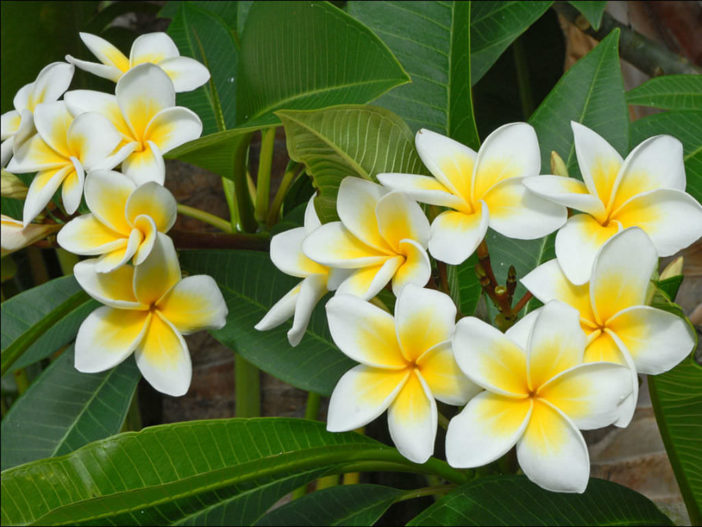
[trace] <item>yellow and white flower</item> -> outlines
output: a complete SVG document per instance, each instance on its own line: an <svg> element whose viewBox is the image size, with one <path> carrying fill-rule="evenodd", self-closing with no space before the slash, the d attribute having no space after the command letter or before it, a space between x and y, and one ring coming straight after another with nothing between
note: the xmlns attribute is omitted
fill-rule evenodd
<svg viewBox="0 0 702 527"><path fill-rule="evenodd" d="M379 174L378 179L382 184L394 190L404 192L417 201L450 208L432 221L429 251L438 260L451 264L460 264L472 254L483 239L489 227L509 238L526 239L540 238L558 229L566 221L566 208L554 204L532 193L522 185L523 177L538 175L540 170L540 154L537 138L533 128L525 123L511 123L498 128L487 137L477 154L471 149L445 136L423 129L416 134L416 148L424 164L434 177L410 174Z"/></svg>
<svg viewBox="0 0 702 527"><path fill-rule="evenodd" d="M331 335L341 351L361 364L348 371L338 382L330 398L327 429L333 432L350 431L373 421L388 409L388 423L391 437L400 452L413 462L424 463L433 453L438 419L435 399L451 405L463 405L480 390L461 373L455 361L451 347L451 340L455 327L456 307L448 296L440 292L408 284L398 296L394 317L376 306L350 295L335 295L326 306Z"/></svg>
<svg viewBox="0 0 702 527"><path fill-rule="evenodd" d="M22 222L3 214L0 223L0 253L3 257L9 254L32 244L37 241L42 239L59 229L61 225L51 224L31 224L24 226Z"/></svg>
<svg viewBox="0 0 702 527"><path fill-rule="evenodd" d="M9 171L20 173L37 172L28 190L23 209L23 222L25 227L45 208L58 188L62 187L62 200L68 214L74 213L81 202L86 171L113 168L129 155L134 146L127 145L120 148L121 138L114 126L102 115L92 112L81 115L74 119L67 109L64 101L41 103L35 108L34 121L37 132L18 149L8 166Z"/></svg>
<svg viewBox="0 0 702 527"><path fill-rule="evenodd" d="M102 255L95 264L95 269L99 272L109 272L124 264L132 258L135 265L141 264L150 253L159 233L168 232L175 222L177 214L177 204L171 193L158 183L150 182L138 187L127 177L115 171L100 170L89 173L85 183L85 199L91 213L79 216L67 223L59 233L57 239L60 246L72 253L91 256Z"/></svg>
<svg viewBox="0 0 702 527"><path fill-rule="evenodd" d="M192 58L180 56L178 48L170 37L166 33L156 32L142 35L136 38L132 45L129 58L110 43L95 35L87 33L80 33L80 38L101 64L80 60L69 55L65 57L68 62L83 70L116 82L126 73L140 64L149 63L155 64L164 70L173 82L176 92L185 92L193 90L205 84L210 79L210 73L204 65Z"/></svg>
<svg viewBox="0 0 702 527"><path fill-rule="evenodd" d="M582 285L575 285L569 281L558 261L554 259L536 268L522 279L524 286L542 302L558 300L578 310L581 325L587 336L587 345L584 356L585 362L606 361L627 365L631 370L632 395L622 406L622 414L615 424L626 427L633 416L638 396L638 383L637 372L654 375L667 371L679 363L694 348L695 338L687 323L671 313L645 305L649 282L658 262L656 248L643 230L633 227L625 230L605 242L596 255L590 282Z"/></svg>
<svg viewBox="0 0 702 527"><path fill-rule="evenodd" d="M306 257L302 251L302 245L306 237L321 225L314 208L314 195L306 206L303 227L291 229L273 236L271 240L270 251L271 260L278 269L289 275L304 279L276 303L256 325L255 329L263 331L275 328L294 315L293 324L287 335L290 346L297 346L304 335L314 308L327 291L335 289L348 273L341 269L333 269L315 262Z"/></svg>
<svg viewBox="0 0 702 527"><path fill-rule="evenodd" d="M350 294L366 299L373 298L391 279L393 292L397 295L409 283L421 286L426 284L432 272L426 250L429 234L429 223L420 206L402 193L389 191L380 185L356 177L347 177L340 184L337 201L337 211L341 221L326 223L310 234L303 243L304 254L312 260L326 266L353 270L355 271L338 286L337 294Z"/></svg>
<svg viewBox="0 0 702 527"><path fill-rule="evenodd" d="M685 191L686 181L681 142L669 135L654 136L642 142L623 160L616 150L595 132L580 124L572 122L575 150L583 181L557 176L544 176L525 180L524 184L532 191L549 200L582 212L569 218L564 227L557 234L555 247L558 260L567 277L575 284L583 284L589 280L595 255L604 242L623 229L634 226L642 228L651 238L660 256L669 256L688 246L702 235L702 206Z"/></svg>
<svg viewBox="0 0 702 527"><path fill-rule="evenodd" d="M199 137L202 131L202 124L198 116L187 108L175 106L175 93L172 82L162 69L149 63L137 66L124 75L117 83L115 96L90 90L77 90L67 92L64 97L69 110L75 117L85 112L97 112L107 117L122 135L122 141L127 145L133 145L133 151L122 163L121 171L132 179L138 186L151 180L163 185L165 178L165 167L163 154L187 142Z"/></svg>
<svg viewBox="0 0 702 527"><path fill-rule="evenodd" d="M92 260L80 262L74 268L74 274L81 287L91 296L103 304L87 317L79 329L75 346L75 368L82 372L95 373L114 367L134 352L137 365L145 379L156 389L169 395L178 396L185 394L189 387L192 373L189 352L183 336L204 329L218 329L224 327L228 311L221 293L214 280L207 275L195 275L182 279L175 249L169 237L163 235L158 237L150 256L139 266L125 265L110 273L98 273Z"/></svg>
<svg viewBox="0 0 702 527"><path fill-rule="evenodd" d="M550 302L534 316L526 317L504 334L477 318L467 317L458 321L453 341L453 350L460 369L474 382L485 389L468 403L461 413L450 421L446 439L446 456L450 465L461 468L477 467L494 461L506 453L516 444L517 459L525 475L536 484L548 490L560 492L584 492L589 478L589 459L587 447L579 429L596 429L611 424L618 416L620 402L631 393L630 373L626 367L608 362L582 363L586 337L581 330L577 311L559 302Z"/></svg>
<svg viewBox="0 0 702 527"><path fill-rule="evenodd" d="M0 159L2 168L6 165L10 158L26 140L36 133L34 125L33 114L37 105L46 102L55 102L69 88L75 68L70 64L59 62L55 62L48 65L41 70L34 82L25 85L18 91L13 100L14 110L2 114L0 121L0 140L2 141Z"/></svg>

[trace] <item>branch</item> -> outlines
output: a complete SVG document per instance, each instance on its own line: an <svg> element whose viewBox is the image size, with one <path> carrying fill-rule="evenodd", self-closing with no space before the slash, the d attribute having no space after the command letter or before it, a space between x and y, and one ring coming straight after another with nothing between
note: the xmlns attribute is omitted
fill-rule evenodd
<svg viewBox="0 0 702 527"><path fill-rule="evenodd" d="M672 52L660 44L651 40L618 21L606 12L603 13L600 29L596 32L576 8L565 2L554 2L553 9L583 32L599 41L606 37L612 30L619 28L621 32L619 46L620 56L638 69L652 77L668 74L702 74L702 69L690 63L687 59Z"/></svg>

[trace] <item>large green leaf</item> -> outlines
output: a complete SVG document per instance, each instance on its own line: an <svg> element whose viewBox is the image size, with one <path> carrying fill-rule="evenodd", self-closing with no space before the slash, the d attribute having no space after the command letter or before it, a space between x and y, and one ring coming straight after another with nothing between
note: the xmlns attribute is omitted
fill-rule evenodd
<svg viewBox="0 0 702 527"><path fill-rule="evenodd" d="M587 491L583 494L568 494L546 491L531 483L525 476L502 476L477 479L464 485L442 498L411 521L406 525L556 525L672 525L671 521L646 497L630 489L609 481L590 479Z"/></svg>
<svg viewBox="0 0 702 527"><path fill-rule="evenodd" d="M312 109L338 104L365 103L376 98L393 87L409 81L407 74L384 44L366 27L328 2L257 2L251 7L241 39L237 96L237 122L278 122L272 112L281 109Z"/></svg>
<svg viewBox="0 0 702 527"><path fill-rule="evenodd" d="M130 358L118 366L102 373L88 374L78 372L74 366L74 353L72 347L52 363L11 408L2 421L2 470L41 458L62 455L77 449L90 442L108 437L119 432L127 412L140 376L134 360Z"/></svg>
<svg viewBox="0 0 702 527"><path fill-rule="evenodd" d="M466 316L472 315L475 311L482 291L480 284L475 271L475 267L478 261L475 253L462 264L456 265L447 265L447 271L449 287L451 295L461 315Z"/></svg>
<svg viewBox="0 0 702 527"><path fill-rule="evenodd" d="M702 110L685 110L681 111L672 111L656 114L637 120L631 124L631 143L632 147L651 136L659 134L669 134L679 139L683 144L685 169L687 178L687 190L698 202L702 202Z"/></svg>
<svg viewBox="0 0 702 527"><path fill-rule="evenodd" d="M575 7L588 21L595 31L599 30L603 14L606 7L607 1L595 1L578 0L568 2Z"/></svg>
<svg viewBox="0 0 702 527"><path fill-rule="evenodd" d="M376 174L384 172L411 173L422 173L424 169L415 150L413 135L405 123L392 112L379 107L356 105L345 105L320 110L306 111L285 111L277 112L285 127L288 151L290 158L304 164L320 192L315 201L316 209L322 223L338 219L336 212L336 197L341 180L350 175L375 181Z"/></svg>
<svg viewBox="0 0 702 527"><path fill-rule="evenodd" d="M536 130L538 136L542 158L542 172L549 172L551 151L556 151L566 162L571 176L579 174L574 148L573 135L570 122L575 121L592 129L609 142L620 154L625 155L629 146L628 129L629 120L618 54L619 30L614 30L596 47L569 69L534 113L529 120Z"/></svg>
<svg viewBox="0 0 702 527"><path fill-rule="evenodd" d="M300 419L259 418L198 421L150 427L136 433L127 433L90 444L66 456L41 460L2 471L2 525L51 524L129 524L133 525L198 524L246 525L256 522L282 495L325 473L343 472L357 461L383 461L408 470L420 472L440 471L459 483L465 481L465 475L434 459L423 465L414 465L401 456L398 451L360 434L326 432L324 424Z"/></svg>
<svg viewBox="0 0 702 527"><path fill-rule="evenodd" d="M1 315L0 344L2 351L2 366L3 372L22 368L48 356L73 340L81 323L98 304L85 294L73 277L69 276L56 279L19 294L2 303ZM12 365L6 370L8 364Z"/></svg>
<svg viewBox="0 0 702 527"><path fill-rule="evenodd" d="M628 104L654 107L675 110L699 110L702 106L702 75L669 75L654 78L627 92L626 99Z"/></svg>
<svg viewBox="0 0 702 527"><path fill-rule="evenodd" d="M395 112L407 122L413 131L423 128L428 128L453 138L477 150L479 142L473 114L470 63L471 2L371 2L353 1L348 3L348 12L367 25L387 44L410 75L413 83L393 89L376 103Z"/></svg>
<svg viewBox="0 0 702 527"><path fill-rule="evenodd" d="M372 526L393 503L408 492L396 488L367 484L337 486L325 489L306 495L270 512L255 524L259 526L278 526L285 527L293 525L320 526L333 526L337 525L352 526Z"/></svg>
<svg viewBox="0 0 702 527"><path fill-rule="evenodd" d="M229 313L226 326L212 333L215 338L241 355L261 369L296 387L326 395L330 395L339 377L356 364L337 349L330 336L323 307L324 300L317 306L304 337L298 346L293 348L288 343L286 335L290 322L269 331L259 332L253 327L277 301L299 283L300 279L285 275L273 266L267 253L248 251L204 250L200 251L185 251L181 253L181 266L192 274L200 273L214 276L227 302Z"/></svg>
<svg viewBox="0 0 702 527"><path fill-rule="evenodd" d="M649 388L657 422L693 526L702 524L702 368L691 355L673 369L663 374L648 377Z"/></svg>

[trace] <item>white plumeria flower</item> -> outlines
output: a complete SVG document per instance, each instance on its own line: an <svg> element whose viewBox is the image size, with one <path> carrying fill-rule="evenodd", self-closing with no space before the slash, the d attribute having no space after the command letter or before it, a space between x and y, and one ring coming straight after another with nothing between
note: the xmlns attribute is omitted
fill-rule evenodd
<svg viewBox="0 0 702 527"><path fill-rule="evenodd" d="M129 145L120 148L121 136L112 124L102 115L92 112L81 115L75 119L68 111L64 101L39 104L34 111L34 122L38 132L20 147L8 165L10 171L18 173L37 172L28 190L23 209L23 222L26 226L45 208L58 188L62 186L62 201L67 212L73 215L81 202L86 171L112 168L124 160L134 147Z"/></svg>
<svg viewBox="0 0 702 527"><path fill-rule="evenodd" d="M575 179L556 176L544 176L525 180L524 184L532 191L548 199L584 213L572 216L557 234L555 248L557 257L567 277L575 284L582 284L588 281L596 253L605 241L624 228L638 226L650 236L660 256L669 256L688 246L702 235L702 206L685 191L686 181L681 142L669 135L654 136L642 142L623 160L616 150L595 132L577 122L570 122L573 129L575 150L584 183Z"/></svg>
<svg viewBox="0 0 702 527"><path fill-rule="evenodd" d="M58 234L57 241L62 248L76 254L93 256L102 255L95 264L95 269L99 272L109 272L124 264L132 258L135 265L141 264L150 253L157 238L157 233L167 233L175 222L177 214L177 204L171 193L164 187L152 181L138 187L127 177L117 172L102 170L92 172L87 176L85 186L85 199L91 213L79 216L68 222Z"/></svg>
<svg viewBox="0 0 702 527"><path fill-rule="evenodd" d="M219 288L210 276L202 275L190 276L182 279L176 253L172 241L166 235L159 235L151 253L140 266L125 265L108 274L98 273L92 260L80 262L74 268L75 279L89 295L105 305L92 312L80 326L75 345L75 368L82 372L93 373L109 369L120 363L134 351L137 365L145 379L158 391L174 396L185 395L190 385L192 373L188 348L183 336L204 329L219 329L225 325L228 309Z"/></svg>
<svg viewBox="0 0 702 527"><path fill-rule="evenodd" d="M625 230L604 243L596 255L590 283L575 285L569 281L558 261L554 259L536 268L520 281L541 302L559 300L578 310L582 328L587 336L587 345L584 357L585 362L606 361L627 365L631 372L632 395L622 406L617 426L627 426L634 413L638 396L638 383L637 372L654 375L667 371L679 363L694 347L695 340L692 331L684 320L674 314L645 305L649 282L658 262L656 250L649 237L641 229L634 227Z"/></svg>
<svg viewBox="0 0 702 527"><path fill-rule="evenodd" d="M348 274L345 270L328 268L307 258L302 251L302 245L305 238L321 225L314 208L314 195L308 202L305 211L303 227L291 229L273 236L271 240L270 251L271 260L278 269L289 275L304 278L301 282L278 301L256 325L255 329L263 331L275 328L294 315L293 325L286 335L291 346L297 346L304 335L314 308L317 303L329 290L333 290Z"/></svg>
<svg viewBox="0 0 702 527"><path fill-rule="evenodd" d="M142 64L132 69L118 81L115 96L90 90L78 90L67 92L64 97L69 110L74 116L91 111L100 113L107 117L122 135L123 142L134 147L133 153L122 162L122 172L130 177L138 186L151 180L163 185L165 178L165 167L163 154L187 142L198 138L202 131L202 124L198 116L187 108L175 106L175 93L172 82L162 69L152 64Z"/></svg>
<svg viewBox="0 0 702 527"><path fill-rule="evenodd" d="M423 129L418 131L416 137L416 149L424 164L434 177L411 174L378 174L378 181L392 189L404 192L417 201L450 208L432 221L429 251L438 260L451 264L460 264L472 254L483 239L488 227L507 237L521 239L537 239L549 234L562 226L566 219L566 209L532 194L522 185L523 177L538 175L540 170L540 154L537 138L533 128L525 123L512 123L501 126L487 137L477 154L471 149L445 136Z"/></svg>
<svg viewBox="0 0 702 527"><path fill-rule="evenodd" d="M46 237L49 234L58 230L61 226L54 224L30 224L25 227L22 222L3 214L0 223L0 248L2 256L12 253Z"/></svg>
<svg viewBox="0 0 702 527"><path fill-rule="evenodd" d="M401 454L415 463L424 463L433 453L438 419L435 399L451 405L463 405L481 389L461 374L450 346L455 327L456 307L448 296L440 292L408 284L397 297L394 317L376 306L350 295L336 295L326 305L330 331L334 341L343 353L361 363L342 376L334 389L329 402L327 430L334 432L350 431L373 421L388 409L388 423L391 437Z"/></svg>
<svg viewBox="0 0 702 527"><path fill-rule="evenodd" d="M24 86L17 92L13 100L14 109L1 115L0 140L2 141L0 159L2 167L6 165L12 155L17 152L20 146L36 132L34 125L33 114L37 105L46 102L55 102L69 88L74 72L74 67L70 64L59 62L54 62L43 68L38 75L35 81Z"/></svg>
<svg viewBox="0 0 702 527"><path fill-rule="evenodd" d="M210 73L204 65L192 58L180 56L178 48L170 37L166 33L158 32L141 35L136 38L132 45L129 58L110 43L95 35L87 33L80 33L80 38L102 64L79 60L69 55L65 57L68 62L83 70L116 82L126 73L140 64L149 63L155 64L165 71L173 83L176 92L185 92L193 90L205 84L210 79Z"/></svg>
<svg viewBox="0 0 702 527"><path fill-rule="evenodd" d="M391 279L393 292L397 295L408 283L424 286L431 276L431 266L426 250L429 234L429 223L420 206L402 193L392 192L375 183L355 177L347 177L341 183L337 199L337 211L341 221L326 223L310 234L303 243L303 252L308 258L327 266L355 271L338 286L337 294L350 294L366 299L373 298Z"/></svg>
<svg viewBox="0 0 702 527"><path fill-rule="evenodd" d="M587 447L579 429L594 429L609 425L617 418L620 402L631 393L630 373L626 367L608 362L582 364L586 338L580 327L577 311L559 302L551 302L538 312L521 320L505 334L475 317L462 318L457 324L453 344L456 361L463 372L474 382L487 390L472 399L459 415L450 420L446 440L447 461L454 467L467 468L477 467L494 461L506 453L516 444L518 462L525 475L536 484L548 490L560 492L584 492L589 478L589 457Z"/></svg>

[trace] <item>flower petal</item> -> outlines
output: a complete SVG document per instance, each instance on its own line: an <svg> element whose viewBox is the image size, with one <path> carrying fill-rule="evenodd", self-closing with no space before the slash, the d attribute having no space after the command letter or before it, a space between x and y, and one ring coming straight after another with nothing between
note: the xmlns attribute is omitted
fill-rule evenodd
<svg viewBox="0 0 702 527"><path fill-rule="evenodd" d="M40 135L35 134L17 149L13 150L14 156L9 163L7 169L13 173L26 173L58 169L64 167L70 163L69 159L58 153L43 141ZM13 142L13 147L16 146L16 135Z"/></svg>
<svg viewBox="0 0 702 527"><path fill-rule="evenodd" d="M364 267L355 271L341 283L337 289L337 294L347 294L356 296L365 300L369 300L378 294L393 277L403 262L403 257L398 256L393 258L387 258L383 264L375 266Z"/></svg>
<svg viewBox="0 0 702 527"><path fill-rule="evenodd" d="M509 338L514 342L522 349L528 349L529 339L533 330L533 327L538 317L541 312L542 308L538 308L523 317L505 332L505 336Z"/></svg>
<svg viewBox="0 0 702 527"><path fill-rule="evenodd" d="M96 112L101 114L107 118L123 136L127 140L137 140L127 124L114 95L90 90L73 90L68 92L63 97L69 112L75 117L87 112Z"/></svg>
<svg viewBox="0 0 702 527"><path fill-rule="evenodd" d="M107 41L95 35L89 33L81 32L79 34L82 41L99 61L105 65L112 66L122 72L126 72L129 68L129 59L120 51L114 46Z"/></svg>
<svg viewBox="0 0 702 527"><path fill-rule="evenodd" d="M73 154L67 143L68 131L74 119L67 109L65 102L61 101L44 103L38 106L34 112L34 124L39 134L46 144L58 154L68 159Z"/></svg>
<svg viewBox="0 0 702 527"><path fill-rule="evenodd" d="M526 365L527 361L526 352L497 329L474 317L466 317L458 321L452 342L455 358L461 370L475 383L492 392L510 397L519 398L526 397L528 393Z"/></svg>
<svg viewBox="0 0 702 527"><path fill-rule="evenodd" d="M647 306L636 306L621 311L608 320L607 330L610 335L628 351L635 365L638 372L653 375L660 374L674 367L694 349L695 339L692 329L683 319L671 313Z"/></svg>
<svg viewBox="0 0 702 527"><path fill-rule="evenodd" d="M303 252L307 257L323 265L344 268L358 268L375 265L381 265L389 256L364 243L356 237L340 222L330 222L318 228L305 239L302 246Z"/></svg>
<svg viewBox="0 0 702 527"><path fill-rule="evenodd" d="M300 293L302 282L301 282L293 288L274 304L259 322L253 327L259 331L264 331L272 329L278 326L294 315L297 299Z"/></svg>
<svg viewBox="0 0 702 527"><path fill-rule="evenodd" d="M75 169L71 164L58 168L38 172L30 184L23 208L23 225L26 227L46 206L67 175Z"/></svg>
<svg viewBox="0 0 702 527"><path fill-rule="evenodd" d="M122 76L123 72L118 68L114 66L96 63L78 59L70 55L66 55L65 60L69 63L80 69L88 72L99 77L107 79L116 82Z"/></svg>
<svg viewBox="0 0 702 527"><path fill-rule="evenodd" d="M486 235L489 220L487 207L482 200L479 204L480 210L470 215L456 211L445 211L435 218L431 225L431 235L428 245L429 251L435 259L453 265L457 265L465 261L475 250Z"/></svg>
<svg viewBox="0 0 702 527"><path fill-rule="evenodd" d="M70 157L74 170L68 172L63 182L62 189L62 203L68 214L72 214L76 212L83 198L83 193L85 176L83 167L75 157Z"/></svg>
<svg viewBox="0 0 702 527"><path fill-rule="evenodd" d="M511 177L496 184L485 194L483 199L489 211L489 226L504 236L519 239L534 239L543 237L553 232L562 226L567 221L567 211L565 207L542 198L528 190L522 183L522 178Z"/></svg>
<svg viewBox="0 0 702 527"><path fill-rule="evenodd" d="M402 455L411 461L418 463L425 463L433 453L438 423L438 417L436 404L429 389L418 371L414 370L388 409L388 423L390 435L394 443Z"/></svg>
<svg viewBox="0 0 702 527"><path fill-rule="evenodd" d="M129 61L132 68L143 63L158 63L163 60L179 56L179 52L177 47L173 41L166 33L160 32L154 32L141 35L134 40L131 48Z"/></svg>
<svg viewBox="0 0 702 527"><path fill-rule="evenodd" d="M20 112L21 116L20 125L13 138L12 147L13 154L16 155L19 153L21 147L30 139L36 136L36 129L34 125L34 118L32 113L29 110L25 109Z"/></svg>
<svg viewBox="0 0 702 527"><path fill-rule="evenodd" d="M517 444L517 459L522 470L529 479L544 489L556 492L573 492L582 493L586 488L589 478L589 456L586 444L582 436L573 423L559 410L540 399L537 399L524 434Z"/></svg>
<svg viewBox="0 0 702 527"><path fill-rule="evenodd" d="M106 306L102 306L93 311L83 322L78 331L75 346L75 366L77 370L86 373L100 372L111 368L120 363L134 351L143 338L148 326L149 312L118 309Z"/></svg>
<svg viewBox="0 0 702 527"><path fill-rule="evenodd" d="M477 155L473 150L466 146L445 136L426 129L420 129L415 136L416 149L423 163L442 185L467 204L471 202L471 185L475 163Z"/></svg>
<svg viewBox="0 0 702 527"><path fill-rule="evenodd" d="M189 351L184 339L176 329L156 311L151 317L150 323L144 337L135 351L135 357L137 365L145 379L157 390L170 396L180 396L186 393L190 385L192 374L192 369Z"/></svg>
<svg viewBox="0 0 702 527"><path fill-rule="evenodd" d="M173 83L175 91L179 93L191 91L203 85L209 81L210 77L210 72L204 65L192 58L179 56L165 59L159 62L159 66L165 71Z"/></svg>
<svg viewBox="0 0 702 527"><path fill-rule="evenodd" d="M340 184L337 200L337 209L341 222L348 231L361 241L381 252L389 253L389 247L381 235L376 214L376 207L381 197L387 193L386 189L379 185L363 179L354 177L345 177Z"/></svg>
<svg viewBox="0 0 702 527"><path fill-rule="evenodd" d="M449 422L446 438L446 458L451 466L459 468L472 468L487 464L499 458L510 450L523 434L531 416L533 403L531 398L515 399L484 391L471 399L463 410Z"/></svg>
<svg viewBox="0 0 702 527"><path fill-rule="evenodd" d="M380 233L389 246L396 252L400 252L400 244L402 240L410 239L415 241L423 247L427 246L430 234L430 224L420 206L402 193L396 192L391 192L379 199L375 212Z"/></svg>
<svg viewBox="0 0 702 527"><path fill-rule="evenodd" d="M10 160L13 154L13 150L14 136L4 140L0 144L0 167L4 168Z"/></svg>
<svg viewBox="0 0 702 527"><path fill-rule="evenodd" d="M174 107L162 110L157 114L153 118L149 123L144 134L144 139L149 140L158 146L161 152L165 153L187 142L197 139L201 135L203 127L201 120L193 111L183 107Z"/></svg>
<svg viewBox="0 0 702 527"><path fill-rule="evenodd" d="M571 121L571 126L573 130L575 151L581 173L586 186L591 194L597 197L609 211L615 185L623 160L617 151L604 139L592 130L576 122Z"/></svg>
<svg viewBox="0 0 702 527"><path fill-rule="evenodd" d="M137 229L133 229L126 241L126 245L123 247L104 254L95 262L95 270L99 273L109 273L122 266L128 262L137 252L143 240L143 234Z"/></svg>
<svg viewBox="0 0 702 527"><path fill-rule="evenodd" d="M134 259L133 261L134 265L141 265L151 252L156 241L158 231L153 219L146 215L140 215L135 218L134 227L130 235L130 239L138 236L139 244L133 255Z"/></svg>
<svg viewBox="0 0 702 527"><path fill-rule="evenodd" d="M228 311L226 303L218 286L212 277L204 275L197 275L184 278L173 287L165 297L160 300L156 306L162 316L166 318L176 329L180 333L185 335L204 329L221 329L225 324Z"/></svg>
<svg viewBox="0 0 702 527"><path fill-rule="evenodd" d="M615 219L621 222L624 227L637 226L644 230L650 237L658 252L659 256L669 256L690 245L702 235L702 206L690 195L682 191L669 189L660 189L641 194L633 198L612 214Z"/></svg>
<svg viewBox="0 0 702 527"><path fill-rule="evenodd" d="M402 192L411 198L419 202L440 206L444 206L456 209L460 209L467 206L464 199L452 193L452 191L433 177L413 174L389 173L382 173L377 175L377 179L385 186L395 191Z"/></svg>
<svg viewBox="0 0 702 527"><path fill-rule="evenodd" d="M147 127L153 118L162 110L175 106L175 92L172 83L166 73L154 64L146 63L131 69L121 77L116 86L116 99L122 113L135 138L144 140Z"/></svg>
<svg viewBox="0 0 702 527"><path fill-rule="evenodd" d="M157 301L175 285L181 278L181 274L177 256L172 240L162 233L158 233L156 241L150 254L143 263L135 268L134 277L134 291L139 301L146 305L150 305Z"/></svg>
<svg viewBox="0 0 702 527"><path fill-rule="evenodd" d="M67 134L68 138L67 145L71 155L78 158L88 172L103 167L106 160L121 143L122 136L108 119L104 115L94 112L87 112L78 116L71 124Z"/></svg>
<svg viewBox="0 0 702 527"><path fill-rule="evenodd" d="M16 110L22 112L22 110L27 110L30 96L34 86L34 82L23 85L18 91L17 91L13 99L13 105ZM32 113L33 109L29 110L29 112Z"/></svg>
<svg viewBox="0 0 702 527"><path fill-rule="evenodd" d="M434 397L438 400L447 404L458 406L462 406L482 389L467 378L460 369L455 360L450 340L438 344L421 355L416 362L418 369Z"/></svg>
<svg viewBox="0 0 702 527"><path fill-rule="evenodd" d="M321 226L321 222L318 217L315 208L314 204L315 194L308 201L305 209L304 220L304 228L306 233L309 234Z"/></svg>
<svg viewBox="0 0 702 527"><path fill-rule="evenodd" d="M125 208L127 220L133 223L139 215L145 215L153 219L157 230L164 233L169 231L175 223L177 215L177 204L174 197L169 190L155 182L147 182L134 190L127 199Z"/></svg>
<svg viewBox="0 0 702 527"><path fill-rule="evenodd" d="M122 170L138 187L148 182L153 181L163 186L165 179L165 163L162 154L157 145L150 141L148 141L144 150L132 152L122 163Z"/></svg>
<svg viewBox="0 0 702 527"><path fill-rule="evenodd" d="M407 369L399 370L391 370L374 368L363 365L359 365L346 372L336 384L329 401L327 421L327 430L333 432L350 431L365 425L377 418L388 408L404 385L411 374L411 370Z"/></svg>
<svg viewBox="0 0 702 527"><path fill-rule="evenodd" d="M130 266L122 266L109 273L98 273L95 267L96 259L79 262L75 265L73 271L75 278L86 293L99 302L121 310L133 310L144 309L148 307L141 304L134 295L133 284L134 268Z"/></svg>
<svg viewBox="0 0 702 527"><path fill-rule="evenodd" d="M335 343L342 352L354 360L370 367L385 369L404 369L407 365L400 348L396 334L395 321L390 314L379 308L354 296L349 295L337 294L325 305L330 332Z"/></svg>
<svg viewBox="0 0 702 527"><path fill-rule="evenodd" d="M421 287L427 284L431 276L431 264L425 249L413 240L405 239L400 242L399 247L400 252L405 256L405 260L396 271L392 279L392 288L393 292L396 296L400 294L404 287L408 284L413 284Z"/></svg>
<svg viewBox="0 0 702 527"><path fill-rule="evenodd" d="M327 292L325 275L312 275L302 280L300 292L295 305L295 309L292 328L287 333L288 340L291 346L297 346L300 342L306 330L313 311L317 303Z"/></svg>
<svg viewBox="0 0 702 527"><path fill-rule="evenodd" d="M106 226L126 237L130 234L132 227L127 220L125 212L128 198L136 188L135 184L127 177L119 172L104 170L97 170L92 172L87 176L85 184L85 196L87 205L96 218Z"/></svg>
<svg viewBox="0 0 702 527"><path fill-rule="evenodd" d="M4 113L0 116L0 140L4 141L15 134L19 128L21 120L21 113L15 110L12 110Z"/></svg>
<svg viewBox="0 0 702 527"><path fill-rule="evenodd" d="M596 195L590 193L585 184L577 179L552 175L539 175L522 179L523 184L532 192L555 203L599 217L605 213L604 205Z"/></svg>
<svg viewBox="0 0 702 527"><path fill-rule="evenodd" d="M304 277L314 274L326 274L328 268L321 265L308 258L302 251L302 246L307 234L306 228L300 227L282 232L273 236L271 240L270 249L270 256L272 261L277 268L288 275L300 277Z"/></svg>
<svg viewBox="0 0 702 527"><path fill-rule="evenodd" d="M92 214L86 214L77 217L68 222L58 233L57 242L62 248L74 254L87 255L98 255L121 248L127 244L124 236L107 227Z"/></svg>
<svg viewBox="0 0 702 527"><path fill-rule="evenodd" d="M607 322L612 316L626 308L645 304L646 294L649 282L658 262L656 250L645 232L637 228L631 228L623 231L605 243L596 258L590 283L590 295L596 320L603 323Z"/></svg>
<svg viewBox="0 0 702 527"><path fill-rule="evenodd" d="M621 223L614 221L610 222L608 226L604 227L590 215L584 214L578 214L569 218L565 224L556 234L555 250L559 264L569 281L576 285L582 285L590 280L595 257L602 244L621 230Z"/></svg>
<svg viewBox="0 0 702 527"><path fill-rule="evenodd" d="M72 80L75 68L71 65L64 62L53 62L43 68L38 75L34 83L28 99L26 108L31 111L35 109L38 104L48 102L56 101L68 88Z"/></svg>
<svg viewBox="0 0 702 527"><path fill-rule="evenodd" d="M493 186L502 181L513 178L519 178L538 175L540 171L540 155L537 137L533 127L526 123L515 122L503 125L491 133L484 141L477 156L472 192L473 201L481 200Z"/></svg>

